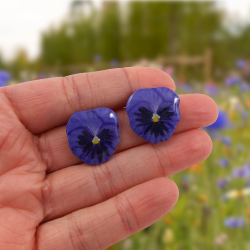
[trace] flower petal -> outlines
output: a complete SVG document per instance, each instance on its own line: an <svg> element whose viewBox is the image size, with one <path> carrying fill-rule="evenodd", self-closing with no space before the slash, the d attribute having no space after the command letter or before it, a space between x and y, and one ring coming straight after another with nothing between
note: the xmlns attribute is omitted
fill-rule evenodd
<svg viewBox="0 0 250 250"><path fill-rule="evenodd" d="M86 163L90 165L94 165L102 163L108 161L112 156L118 144L120 139L119 128L119 123L118 118L114 111L107 108L99 108L87 111L80 111L73 114L70 119L66 127L67 136L68 136L69 145L73 153L79 158ZM93 140L95 136L95 143Z"/></svg>
<svg viewBox="0 0 250 250"><path fill-rule="evenodd" d="M180 120L180 115L179 104L180 100L178 96L171 89L164 87L158 87L156 88L140 89L133 93L129 99L127 103L126 108L130 121L130 125L134 132L142 137L147 141L151 143L156 143L168 140L174 132L176 126ZM158 118L152 120L153 115Z"/></svg>

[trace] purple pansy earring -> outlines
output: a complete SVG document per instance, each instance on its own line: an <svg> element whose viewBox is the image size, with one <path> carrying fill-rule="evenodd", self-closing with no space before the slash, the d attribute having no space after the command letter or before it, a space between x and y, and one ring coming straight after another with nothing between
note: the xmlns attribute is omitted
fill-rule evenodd
<svg viewBox="0 0 250 250"><path fill-rule="evenodd" d="M180 113L179 106L180 100L178 96L175 92L168 88L164 87L158 87L154 88L150 88L140 89L133 93L130 97L127 103L126 108L130 121L130 125L134 132L145 139L147 141L151 143L156 143L168 140L172 135L174 133L176 126L180 120Z"/></svg>
<svg viewBox="0 0 250 250"><path fill-rule="evenodd" d="M113 154L118 144L120 139L119 128L119 121L117 116L114 111L107 108L103 107L87 111L80 111L73 114L67 124L66 129L67 134L70 148L74 154L84 162L90 165L95 165L103 163L109 160Z"/></svg>

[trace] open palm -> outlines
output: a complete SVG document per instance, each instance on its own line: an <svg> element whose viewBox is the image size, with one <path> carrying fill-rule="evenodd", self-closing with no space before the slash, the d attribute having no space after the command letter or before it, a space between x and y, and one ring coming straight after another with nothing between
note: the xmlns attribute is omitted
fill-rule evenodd
<svg viewBox="0 0 250 250"><path fill-rule="evenodd" d="M168 141L156 144L148 144L131 130L126 112L123 108L131 94L138 89L162 86L174 89L174 83L168 75L159 70L135 67L135 68L116 69L84 74L79 74L62 78L53 78L24 83L15 86L0 88L0 250L33 250L72 249L101 250L148 226L166 214L176 203L178 196L178 190L174 182L167 177L203 160L210 154L212 146L211 140L206 133L198 128L211 124L217 118L217 106L208 96L196 94L180 96L181 121L177 126L175 133ZM106 163L95 166L85 164L72 154L68 144L65 126L71 115L76 111L93 109L99 107L105 107L115 110L119 118L121 139L114 156Z"/></svg>

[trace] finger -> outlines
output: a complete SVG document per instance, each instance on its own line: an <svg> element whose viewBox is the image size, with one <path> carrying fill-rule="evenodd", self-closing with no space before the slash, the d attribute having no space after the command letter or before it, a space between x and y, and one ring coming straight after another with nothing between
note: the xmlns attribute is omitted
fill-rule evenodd
<svg viewBox="0 0 250 250"><path fill-rule="evenodd" d="M170 76L162 71L154 69L139 67L131 67L133 68L115 69L102 71L98 72L79 74L58 78L54 78L24 83L6 88L6 94L14 107L24 125L33 133L37 134L48 130L52 128L66 124L72 114L77 111L93 109L99 107L106 107L112 109L116 109L124 106L132 93L140 88L148 88L160 86L168 87L174 90L175 86Z"/></svg>
<svg viewBox="0 0 250 250"><path fill-rule="evenodd" d="M181 132L196 128L208 126L216 120L217 116L217 107L214 101L210 97L199 94L193 94L189 95L184 95L180 96L180 105L181 119L176 129L175 133ZM68 143L65 126L63 126L52 130L44 134L40 138L40 151L44 160L47 164L49 173L65 167L82 163L82 161L73 154L70 149ZM118 119L119 117L120 137L120 142L115 153L146 143L144 139L134 133L130 127L128 117L125 109L117 111Z"/></svg>
<svg viewBox="0 0 250 250"><path fill-rule="evenodd" d="M212 145L210 138L203 130L196 129L177 134L172 137L166 142L155 144L147 144L127 150L117 154L108 162L95 167L86 165L79 165L66 168L49 174L45 180L43 188L44 206L45 221L62 216L75 210L94 205L110 198L134 186L155 178L172 175L207 158L211 151Z"/></svg>
<svg viewBox="0 0 250 250"><path fill-rule="evenodd" d="M89 249L102 250L111 245L147 227L159 219L172 209L178 198L178 190L174 182L167 178L159 178L132 188L105 202L92 207L86 208L75 212L62 218L43 224L37 229L37 250L58 249L62 250L67 249Z"/></svg>

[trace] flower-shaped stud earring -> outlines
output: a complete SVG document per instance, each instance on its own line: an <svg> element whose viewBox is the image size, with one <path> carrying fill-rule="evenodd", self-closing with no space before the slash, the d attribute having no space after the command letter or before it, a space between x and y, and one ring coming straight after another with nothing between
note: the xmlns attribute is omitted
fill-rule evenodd
<svg viewBox="0 0 250 250"><path fill-rule="evenodd" d="M119 123L118 118L114 111L107 108L103 107L87 111L80 111L73 114L70 119L66 127L67 136L68 136L69 145L73 153L84 162L90 165L94 165L98 164L103 163L109 160L114 153L115 149L118 144L120 139L119 128Z"/></svg>
<svg viewBox="0 0 250 250"><path fill-rule="evenodd" d="M154 88L150 88L140 89L133 93L130 97L127 103L126 108L130 121L130 125L134 132L145 139L147 141L151 143L156 143L168 140L174 132L177 124L180 120L180 113L179 106L180 100L178 96L171 89L164 87L158 87Z"/></svg>

